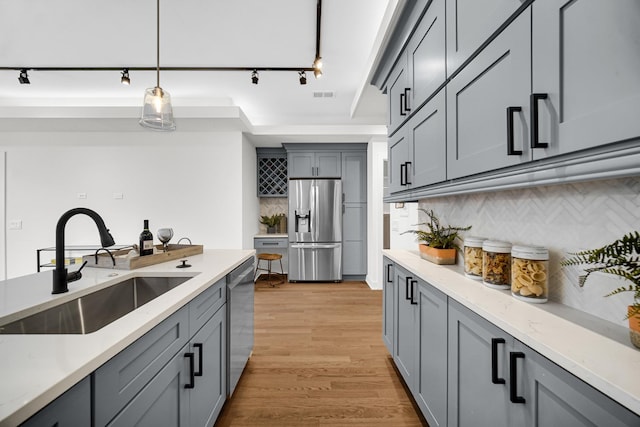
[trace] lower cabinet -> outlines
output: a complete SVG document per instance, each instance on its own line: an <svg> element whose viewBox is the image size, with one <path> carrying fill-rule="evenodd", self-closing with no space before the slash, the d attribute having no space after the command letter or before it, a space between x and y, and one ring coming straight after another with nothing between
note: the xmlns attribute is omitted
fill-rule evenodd
<svg viewBox="0 0 640 427"><path fill-rule="evenodd" d="M383 326L383 338L388 349L389 313L394 313L393 345L391 350L396 365L417 404L430 426L530 426L543 427L566 426L640 426L640 416L630 411L488 321L388 259L384 257ZM394 270L393 276L386 275Z"/></svg>
<svg viewBox="0 0 640 427"><path fill-rule="evenodd" d="M81 381L51 403L34 415L21 425L23 427L49 427L53 426L60 427L91 426L90 378L86 377Z"/></svg>
<svg viewBox="0 0 640 427"><path fill-rule="evenodd" d="M394 266L392 261L385 257L383 260L383 317L382 334L384 343L391 355L394 354L393 346L394 340L394 327L395 305Z"/></svg>

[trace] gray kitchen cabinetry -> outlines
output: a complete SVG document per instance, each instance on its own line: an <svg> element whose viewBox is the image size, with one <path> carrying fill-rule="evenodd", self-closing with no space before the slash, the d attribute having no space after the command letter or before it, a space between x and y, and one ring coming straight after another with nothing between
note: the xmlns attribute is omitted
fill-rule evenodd
<svg viewBox="0 0 640 427"><path fill-rule="evenodd" d="M407 66L407 54L405 50L398 58L396 63L393 68L384 91L387 95L388 127L387 131L389 135L393 134L405 120L410 113L410 109L408 96L410 95L410 88L408 87Z"/></svg>
<svg viewBox="0 0 640 427"><path fill-rule="evenodd" d="M408 129L404 126L391 136L388 140L388 163L389 193L394 194L409 189L407 181L409 180L408 176L407 167L411 167L411 161L409 157L409 146Z"/></svg>
<svg viewBox="0 0 640 427"><path fill-rule="evenodd" d="M281 148L260 148L256 148L257 158L257 193L258 197L287 197L288 193L288 175L287 154L285 150Z"/></svg>
<svg viewBox="0 0 640 427"><path fill-rule="evenodd" d="M91 400L90 378L86 377L66 392L30 418L20 426L23 427L48 427L52 426L61 427L91 426Z"/></svg>
<svg viewBox="0 0 640 427"><path fill-rule="evenodd" d="M416 369L417 347L416 348L418 326L417 317L415 288L417 284L413 275L401 267L394 265L396 294L395 296L396 308L394 323L395 330L394 334L393 359L398 369L409 389L413 392L414 388Z"/></svg>
<svg viewBox="0 0 640 427"><path fill-rule="evenodd" d="M524 0L485 0L481 2L453 0L446 0L447 14L446 18L447 52L447 74L451 75L489 39L523 4L528 2Z"/></svg>
<svg viewBox="0 0 640 427"><path fill-rule="evenodd" d="M343 220L343 276L360 276L364 278L367 272L367 180L366 168L367 162L367 151L343 151L342 156Z"/></svg>
<svg viewBox="0 0 640 427"><path fill-rule="evenodd" d="M563 0L537 0L532 4L533 18L533 63L531 104L537 109L538 126L531 125L540 143L549 145L533 151L534 159L565 153L636 138L640 135L640 123L638 119L640 100L640 56L637 51L640 40L640 8L637 1L632 0L609 2L590 0L567 1Z"/></svg>
<svg viewBox="0 0 640 427"><path fill-rule="evenodd" d="M289 151L288 156L289 178L341 178L341 152L317 151Z"/></svg>
<svg viewBox="0 0 640 427"><path fill-rule="evenodd" d="M531 74L530 40L531 40L530 9L527 9L459 73L447 84L447 179L453 179L523 163L531 159L529 144L529 101Z"/></svg>
<svg viewBox="0 0 640 427"><path fill-rule="evenodd" d="M392 356L394 353L394 320L396 308L396 290L394 264L392 261L385 257L383 257L383 318L382 331L383 341L389 352Z"/></svg>

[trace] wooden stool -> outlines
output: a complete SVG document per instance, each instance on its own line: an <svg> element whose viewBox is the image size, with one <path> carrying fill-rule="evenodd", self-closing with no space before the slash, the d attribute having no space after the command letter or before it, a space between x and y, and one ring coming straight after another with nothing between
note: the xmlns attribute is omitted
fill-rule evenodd
<svg viewBox="0 0 640 427"><path fill-rule="evenodd" d="M254 283L259 271L264 271L268 272L267 277L267 283L273 287L277 284L284 283L284 274L282 264L282 254L260 253L262 254L257 254L257 260L256 269L254 275ZM280 261L280 273L272 272L272 262L276 260ZM271 274L277 275L281 277L279 281L275 282L271 282ZM267 261L267 268L260 267L260 260Z"/></svg>

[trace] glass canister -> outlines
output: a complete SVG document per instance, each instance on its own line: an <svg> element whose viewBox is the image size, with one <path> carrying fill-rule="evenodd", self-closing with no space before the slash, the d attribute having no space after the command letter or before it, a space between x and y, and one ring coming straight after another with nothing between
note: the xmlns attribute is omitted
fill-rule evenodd
<svg viewBox="0 0 640 427"><path fill-rule="evenodd" d="M503 241L499 241L485 240L482 245L483 255L483 283L489 287L497 289L509 289L511 281L511 244Z"/></svg>
<svg viewBox="0 0 640 427"><path fill-rule="evenodd" d="M543 303L548 301L548 262L549 258L548 249L543 247L513 246L511 256L512 256L511 275L511 289L512 295L516 298L527 302L538 303Z"/></svg>
<svg viewBox="0 0 640 427"><path fill-rule="evenodd" d="M482 280L483 276L482 273L483 256L482 245L486 238L473 236L464 237L464 241L463 243L464 247L463 251L464 255L464 272L467 277L478 280Z"/></svg>

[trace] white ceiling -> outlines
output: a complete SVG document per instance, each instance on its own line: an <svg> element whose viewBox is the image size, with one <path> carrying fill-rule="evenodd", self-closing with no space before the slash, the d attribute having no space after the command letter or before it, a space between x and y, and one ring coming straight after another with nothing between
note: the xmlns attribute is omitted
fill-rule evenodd
<svg viewBox="0 0 640 427"><path fill-rule="evenodd" d="M340 133L384 133L385 113L384 97L368 83L368 77L393 15L398 9L398 0L323 0L322 5L321 44L320 51L324 63L324 76L317 80L308 72L308 85L300 86L297 72L262 71L258 85L251 84L250 72L194 71L185 72L165 71L160 74L160 86L171 94L179 131L181 117L195 117L200 114L195 106L238 106L254 132L267 135ZM0 67L156 67L156 0L25 0L0 0ZM316 21L316 0L161 0L160 66L197 67L310 67L315 57ZM144 89L156 85L156 72L131 71L131 86L120 85L120 71L29 71L30 85L18 84L18 71L0 71L0 117L52 117L59 113L42 113L44 106L49 112L61 107L75 107L66 116L91 116L88 110L121 109L120 116L136 115L142 103ZM333 92L334 97L314 97L314 92Z"/></svg>

